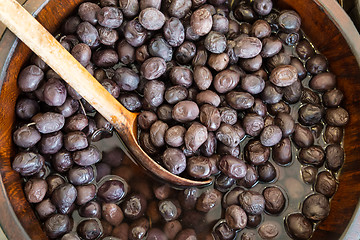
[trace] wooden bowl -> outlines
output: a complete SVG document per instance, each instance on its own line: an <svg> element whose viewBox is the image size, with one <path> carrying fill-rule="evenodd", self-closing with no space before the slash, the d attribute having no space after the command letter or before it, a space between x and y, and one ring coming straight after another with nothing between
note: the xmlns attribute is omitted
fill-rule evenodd
<svg viewBox="0 0 360 240"><path fill-rule="evenodd" d="M328 59L331 71L336 74L338 86L345 94L344 106L350 113L350 121L346 128L345 140L344 144L346 156L346 161L341 173L339 188L332 201L330 216L323 222L315 233L312 239L339 239L349 223L353 214L360 195L360 105L360 51L359 46L360 38L351 21L335 1L323 0L279 0L275 3L277 8L288 8L296 10L302 16L302 28L313 43ZM2 182L0 182L0 223L9 239L47 239L32 209L26 200L22 189L20 175L11 169L11 161L15 154L11 137L15 118L14 108L19 92L16 81L19 72L29 59L31 53L24 43L11 43L15 50L10 53L3 67L3 74L0 78L3 82L0 98L0 167ZM37 18L50 32L54 32L60 25L63 19L71 13L83 0L52 0L38 13Z"/></svg>

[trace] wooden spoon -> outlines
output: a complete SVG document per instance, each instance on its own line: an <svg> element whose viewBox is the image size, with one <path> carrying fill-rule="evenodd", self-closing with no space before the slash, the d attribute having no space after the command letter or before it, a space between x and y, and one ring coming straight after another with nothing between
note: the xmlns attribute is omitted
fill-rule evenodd
<svg viewBox="0 0 360 240"><path fill-rule="evenodd" d="M15 0L0 0L0 20L34 52L56 72L87 101L104 117L112 124L119 134L132 156L145 170L163 181L179 187L198 186L204 186L210 184L212 180L197 181L180 177L169 172L151 158L142 150L137 141L137 117L138 113L133 113L124 108L79 62L66 50L61 45L52 35Z"/></svg>

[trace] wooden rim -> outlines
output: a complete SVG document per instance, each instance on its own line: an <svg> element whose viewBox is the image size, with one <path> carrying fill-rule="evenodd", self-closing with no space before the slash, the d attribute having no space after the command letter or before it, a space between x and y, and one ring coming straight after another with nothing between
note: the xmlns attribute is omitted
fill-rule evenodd
<svg viewBox="0 0 360 240"><path fill-rule="evenodd" d="M2 216L6 216L6 218L2 217L0 217L0 225L5 235L8 239L18 239L31 240L17 217L10 202L5 189L2 179L1 174L0 177L0 215Z"/></svg>
<svg viewBox="0 0 360 240"><path fill-rule="evenodd" d="M342 34L349 46L349 47L357 60L358 65L360 66L360 50L359 46L360 40L360 36L353 22L343 9L334 1L319 0L315 0L320 7L323 6L324 10L331 20ZM351 219L349 223L341 236L341 239L348 240L355 239L360 236L360 199L357 205Z"/></svg>
<svg viewBox="0 0 360 240"><path fill-rule="evenodd" d="M27 61L30 56L30 51L24 44L13 37L12 33L8 32L5 40L10 47L9 55L6 57L4 73L0 78L1 89L0 102L6 102L0 111L2 112L1 116L6 116L1 118L0 125L2 130L0 134L0 168L1 176L0 193L6 194L7 198L4 202L0 202L6 204L1 208L8 208L10 213L1 216L7 216L0 218L0 223L3 228L5 235L12 239L26 239L41 240L48 239L45 233L42 229L39 221L29 203L27 202L22 188L22 181L18 173L12 170L11 165L11 160L15 154L11 136L13 125L15 100L19 92L16 86L16 81L9 81L9 79L16 79L22 64L19 64ZM34 4L40 8L36 9L27 8L34 14L38 12L36 19L52 33L58 30L62 21L76 9L79 4L86 0L33 0Z"/></svg>
<svg viewBox="0 0 360 240"><path fill-rule="evenodd" d="M360 46L359 48L360 40L360 35L355 26L353 22L346 12L334 1L324 0L314 0L324 11L334 24L341 33L347 42L349 47L357 60L359 67L360 65Z"/></svg>

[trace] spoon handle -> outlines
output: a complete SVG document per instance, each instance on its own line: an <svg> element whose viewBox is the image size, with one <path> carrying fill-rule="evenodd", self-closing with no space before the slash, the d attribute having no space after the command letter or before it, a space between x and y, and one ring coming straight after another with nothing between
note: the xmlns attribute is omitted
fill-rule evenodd
<svg viewBox="0 0 360 240"><path fill-rule="evenodd" d="M212 180L197 181L184 178L175 175L169 172L147 155L140 147L137 142L137 131L136 121L137 113L132 113L122 106L79 62L67 51L62 47L60 43L15 0L0 0L0 20L35 53L56 72L87 101L105 118L111 123L118 132L121 138L134 156L136 161L147 170L154 175L163 180L178 186L202 186L210 184Z"/></svg>
<svg viewBox="0 0 360 240"><path fill-rule="evenodd" d="M121 105L76 59L66 50L62 46L44 27L15 0L0 0L0 21L4 23L8 28L57 73L103 116L113 124L116 129L133 128L133 123L137 115L130 112Z"/></svg>

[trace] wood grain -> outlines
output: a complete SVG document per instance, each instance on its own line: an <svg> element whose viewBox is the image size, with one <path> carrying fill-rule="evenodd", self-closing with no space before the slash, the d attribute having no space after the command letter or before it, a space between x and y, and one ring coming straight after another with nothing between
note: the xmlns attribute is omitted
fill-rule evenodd
<svg viewBox="0 0 360 240"><path fill-rule="evenodd" d="M295 1L287 0L276 0L277 6L295 9L302 17L302 27L310 39L329 60L330 70L337 75L338 87L346 94L344 106L351 114L350 121L346 128L345 143L346 162L341 174L339 188L332 202L332 207L329 217L320 225L319 230L315 232L313 239L339 239L350 220L360 196L360 146L360 110L359 106L360 100L360 73L359 64L338 28L326 15L327 9L318 5L327 0L299 0ZM0 111L0 168L5 188L15 212L27 232L32 239L45 239L45 236L30 206L25 200L21 185L21 181L18 174L11 170L11 159L14 155L11 134L15 117L14 112L15 102L19 93L16 84L16 78L21 68L30 56L30 50L22 44L18 45L10 64L0 97L0 103L2 107ZM40 12L38 19L50 32L54 32L58 27L62 19L70 13L82 0L53 0ZM350 36L356 33L346 32Z"/></svg>

